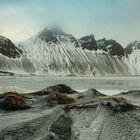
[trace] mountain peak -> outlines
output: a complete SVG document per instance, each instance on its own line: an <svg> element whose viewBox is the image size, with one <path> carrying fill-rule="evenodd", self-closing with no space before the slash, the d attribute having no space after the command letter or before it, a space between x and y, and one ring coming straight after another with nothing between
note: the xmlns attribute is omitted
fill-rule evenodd
<svg viewBox="0 0 140 140"><path fill-rule="evenodd" d="M58 27L56 26L54 27L49 27L42 30L42 31L38 33L37 37L46 42L47 42L51 43L49 42L53 43L51 42L56 43L58 42L58 37L64 36L68 36L68 34L67 34Z"/></svg>
<svg viewBox="0 0 140 140"><path fill-rule="evenodd" d="M130 54L135 50L136 50L140 49L140 41L134 40L136 41L131 42L133 43L128 44L126 48L125 47L126 54Z"/></svg>
<svg viewBox="0 0 140 140"><path fill-rule="evenodd" d="M16 47L12 41L7 38L3 36L0 36L0 54L4 55L10 58L14 58L18 57L19 59L20 55L21 53L22 55L22 50L21 49Z"/></svg>
<svg viewBox="0 0 140 140"><path fill-rule="evenodd" d="M85 36L79 39L80 47L81 45L82 49L95 50L97 50L97 44L95 38L93 34L91 34L86 36Z"/></svg>
<svg viewBox="0 0 140 140"><path fill-rule="evenodd" d="M62 31L60 27L54 26L49 26L51 27L47 27L43 29L40 33L40 34L44 34L48 35L48 34L61 35L65 35L66 34L63 30Z"/></svg>

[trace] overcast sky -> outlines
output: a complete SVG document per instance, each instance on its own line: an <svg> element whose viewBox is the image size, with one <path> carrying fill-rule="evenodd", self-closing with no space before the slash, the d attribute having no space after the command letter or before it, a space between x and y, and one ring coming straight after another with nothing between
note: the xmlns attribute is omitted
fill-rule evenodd
<svg viewBox="0 0 140 140"><path fill-rule="evenodd" d="M14 41L24 40L32 35L37 32L48 26L55 25L59 26L66 32L70 33L74 35L78 38L84 35L90 34L94 34L96 39L104 38L105 37L108 39L114 39L121 43L124 46L129 43L135 40L140 40L140 0L0 0L0 34L9 38Z"/></svg>

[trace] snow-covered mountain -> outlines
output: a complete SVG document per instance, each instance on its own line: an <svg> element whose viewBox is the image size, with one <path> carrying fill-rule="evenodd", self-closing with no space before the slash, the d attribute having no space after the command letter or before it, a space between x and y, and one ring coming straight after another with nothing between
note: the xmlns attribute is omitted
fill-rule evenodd
<svg viewBox="0 0 140 140"><path fill-rule="evenodd" d="M129 73L135 75L140 75L140 41L135 41L131 43L125 48L125 51L127 55L127 58L126 56L125 61L129 68Z"/></svg>
<svg viewBox="0 0 140 140"><path fill-rule="evenodd" d="M5 37L1 36L0 37L0 52L1 54L6 56L10 58L17 58L15 57L19 58L20 56L21 53L22 55L22 50L21 49L16 47L12 42L12 41Z"/></svg>
<svg viewBox="0 0 140 140"><path fill-rule="evenodd" d="M35 72L35 69L31 61L24 56L24 53L21 48L15 46L13 42L12 44L12 41L5 37L1 36L0 37L0 72L5 72L22 73L31 73Z"/></svg>
<svg viewBox="0 0 140 140"><path fill-rule="evenodd" d="M124 56L125 55L125 51L123 47L120 45L122 44L120 44L114 40L110 39L111 40L106 40L104 37L103 39L97 40L97 49L100 49L105 51L109 53L108 54L115 56Z"/></svg>
<svg viewBox="0 0 140 140"><path fill-rule="evenodd" d="M82 75L92 75L119 74L126 74L128 73L127 68L128 70L127 65L123 62L122 58L118 56L109 55L108 52L102 49L99 50L97 47L97 44L93 35L87 36L80 39L76 39L73 35L67 34L62 31L58 29L45 29L33 37L25 41L20 43L19 45L26 53L26 57L31 60L35 67L37 72L42 73L50 73L48 74L57 73L62 74L64 73L68 75L70 74L73 75L77 74Z"/></svg>
<svg viewBox="0 0 140 140"><path fill-rule="evenodd" d="M15 55L15 57L10 57L5 54L0 50L0 64L0 71L21 72L33 73L37 74L56 75L108 75L112 74L117 75L122 75L133 74L136 72L132 72L130 65L130 58L125 56L125 50L119 43L114 40L110 40L102 39L96 41L94 35L88 35L83 37L77 40L73 35L65 33L58 28L54 28L50 29L46 28L40 32L27 40L17 43L15 47L16 49L9 47L7 50L10 48L14 50L18 50L19 56ZM140 73L138 69L137 74Z"/></svg>

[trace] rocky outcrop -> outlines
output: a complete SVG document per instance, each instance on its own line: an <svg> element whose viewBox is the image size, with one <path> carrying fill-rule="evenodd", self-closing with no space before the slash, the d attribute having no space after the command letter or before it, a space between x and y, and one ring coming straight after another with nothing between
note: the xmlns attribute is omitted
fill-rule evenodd
<svg viewBox="0 0 140 140"><path fill-rule="evenodd" d="M10 42L12 41L7 38L2 36L0 36L0 52L1 54L6 56L10 58L19 58L23 52L21 49L16 47L12 42Z"/></svg>
<svg viewBox="0 0 140 140"><path fill-rule="evenodd" d="M127 48L126 46L125 51L127 55L131 54L134 50L140 50L140 41L135 41L127 45Z"/></svg>
<svg viewBox="0 0 140 140"><path fill-rule="evenodd" d="M68 42L68 41L74 44L75 47L78 47L78 42L74 36L70 34L66 34L65 32L60 29L56 27L57 28L49 28L51 29L47 28L43 29L42 31L37 34L36 38L42 39L41 40L46 42L50 44L59 44L61 42L66 42L64 41Z"/></svg>
<svg viewBox="0 0 140 140"><path fill-rule="evenodd" d="M91 50L95 50L96 52L97 48L97 44L93 34L91 35L85 36L79 39L79 44L81 48L82 46L83 51L85 49Z"/></svg>
<svg viewBox="0 0 140 140"><path fill-rule="evenodd" d="M90 139L99 140L130 140L134 139L135 140L139 139L140 135L140 104L139 100L140 96L140 91L132 91L124 93L119 94L115 96L107 96L101 93L94 89L91 89L82 93L74 92L70 94L65 92L65 95L61 93L53 93L41 95L35 93L23 95L15 93L5 93L0 96L0 102L2 101L1 99L5 96L11 94L11 96L17 96L21 98L25 98L27 100L31 107L26 110L19 110L10 111L4 112L0 107L0 125L1 123L0 132L0 139L19 140L29 140L33 139L46 140L92 140ZM47 106L48 99L51 99L51 102L55 102L55 106ZM60 90L58 85L50 87L53 88ZM60 99L65 100L64 104L59 103ZM73 95L73 99L69 97ZM137 106L135 103L137 100ZM71 100L73 102L68 102ZM59 98L61 95L61 99Z"/></svg>
<svg viewBox="0 0 140 140"><path fill-rule="evenodd" d="M97 41L97 48L100 49L104 50L104 51L109 53L110 55L123 56L125 55L125 51L123 47L117 42L114 40L107 40L104 38Z"/></svg>
<svg viewBox="0 0 140 140"><path fill-rule="evenodd" d="M140 41L135 41L131 43L125 48L125 51L126 55L125 62L128 66L129 73L131 73L131 75L140 75L140 66L139 68L140 64L140 56L139 58L140 54Z"/></svg>
<svg viewBox="0 0 140 140"><path fill-rule="evenodd" d="M41 39L46 42L55 43L59 42L59 39L58 41L57 36L62 35L62 36L67 34L64 33L64 32L57 28L49 29L46 28L42 30L37 36Z"/></svg>
<svg viewBox="0 0 140 140"><path fill-rule="evenodd" d="M20 47L16 47L15 44L12 43L8 38L1 36L0 37L0 75L8 75L12 76L16 74L19 75L34 73L35 73L36 70L32 62L26 57L24 53L25 53Z"/></svg>

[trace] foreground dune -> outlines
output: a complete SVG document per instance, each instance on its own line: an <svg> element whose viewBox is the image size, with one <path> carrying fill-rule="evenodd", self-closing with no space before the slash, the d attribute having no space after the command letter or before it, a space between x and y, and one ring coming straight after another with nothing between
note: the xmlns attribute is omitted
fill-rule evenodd
<svg viewBox="0 0 140 140"><path fill-rule="evenodd" d="M101 93L94 89L90 89L84 92L80 93L63 84L54 86L48 87L40 91L23 95L19 93L8 92L0 95L0 140L139 140L140 136L140 91L132 91L124 93L124 92L119 94L115 96L107 96Z"/></svg>

